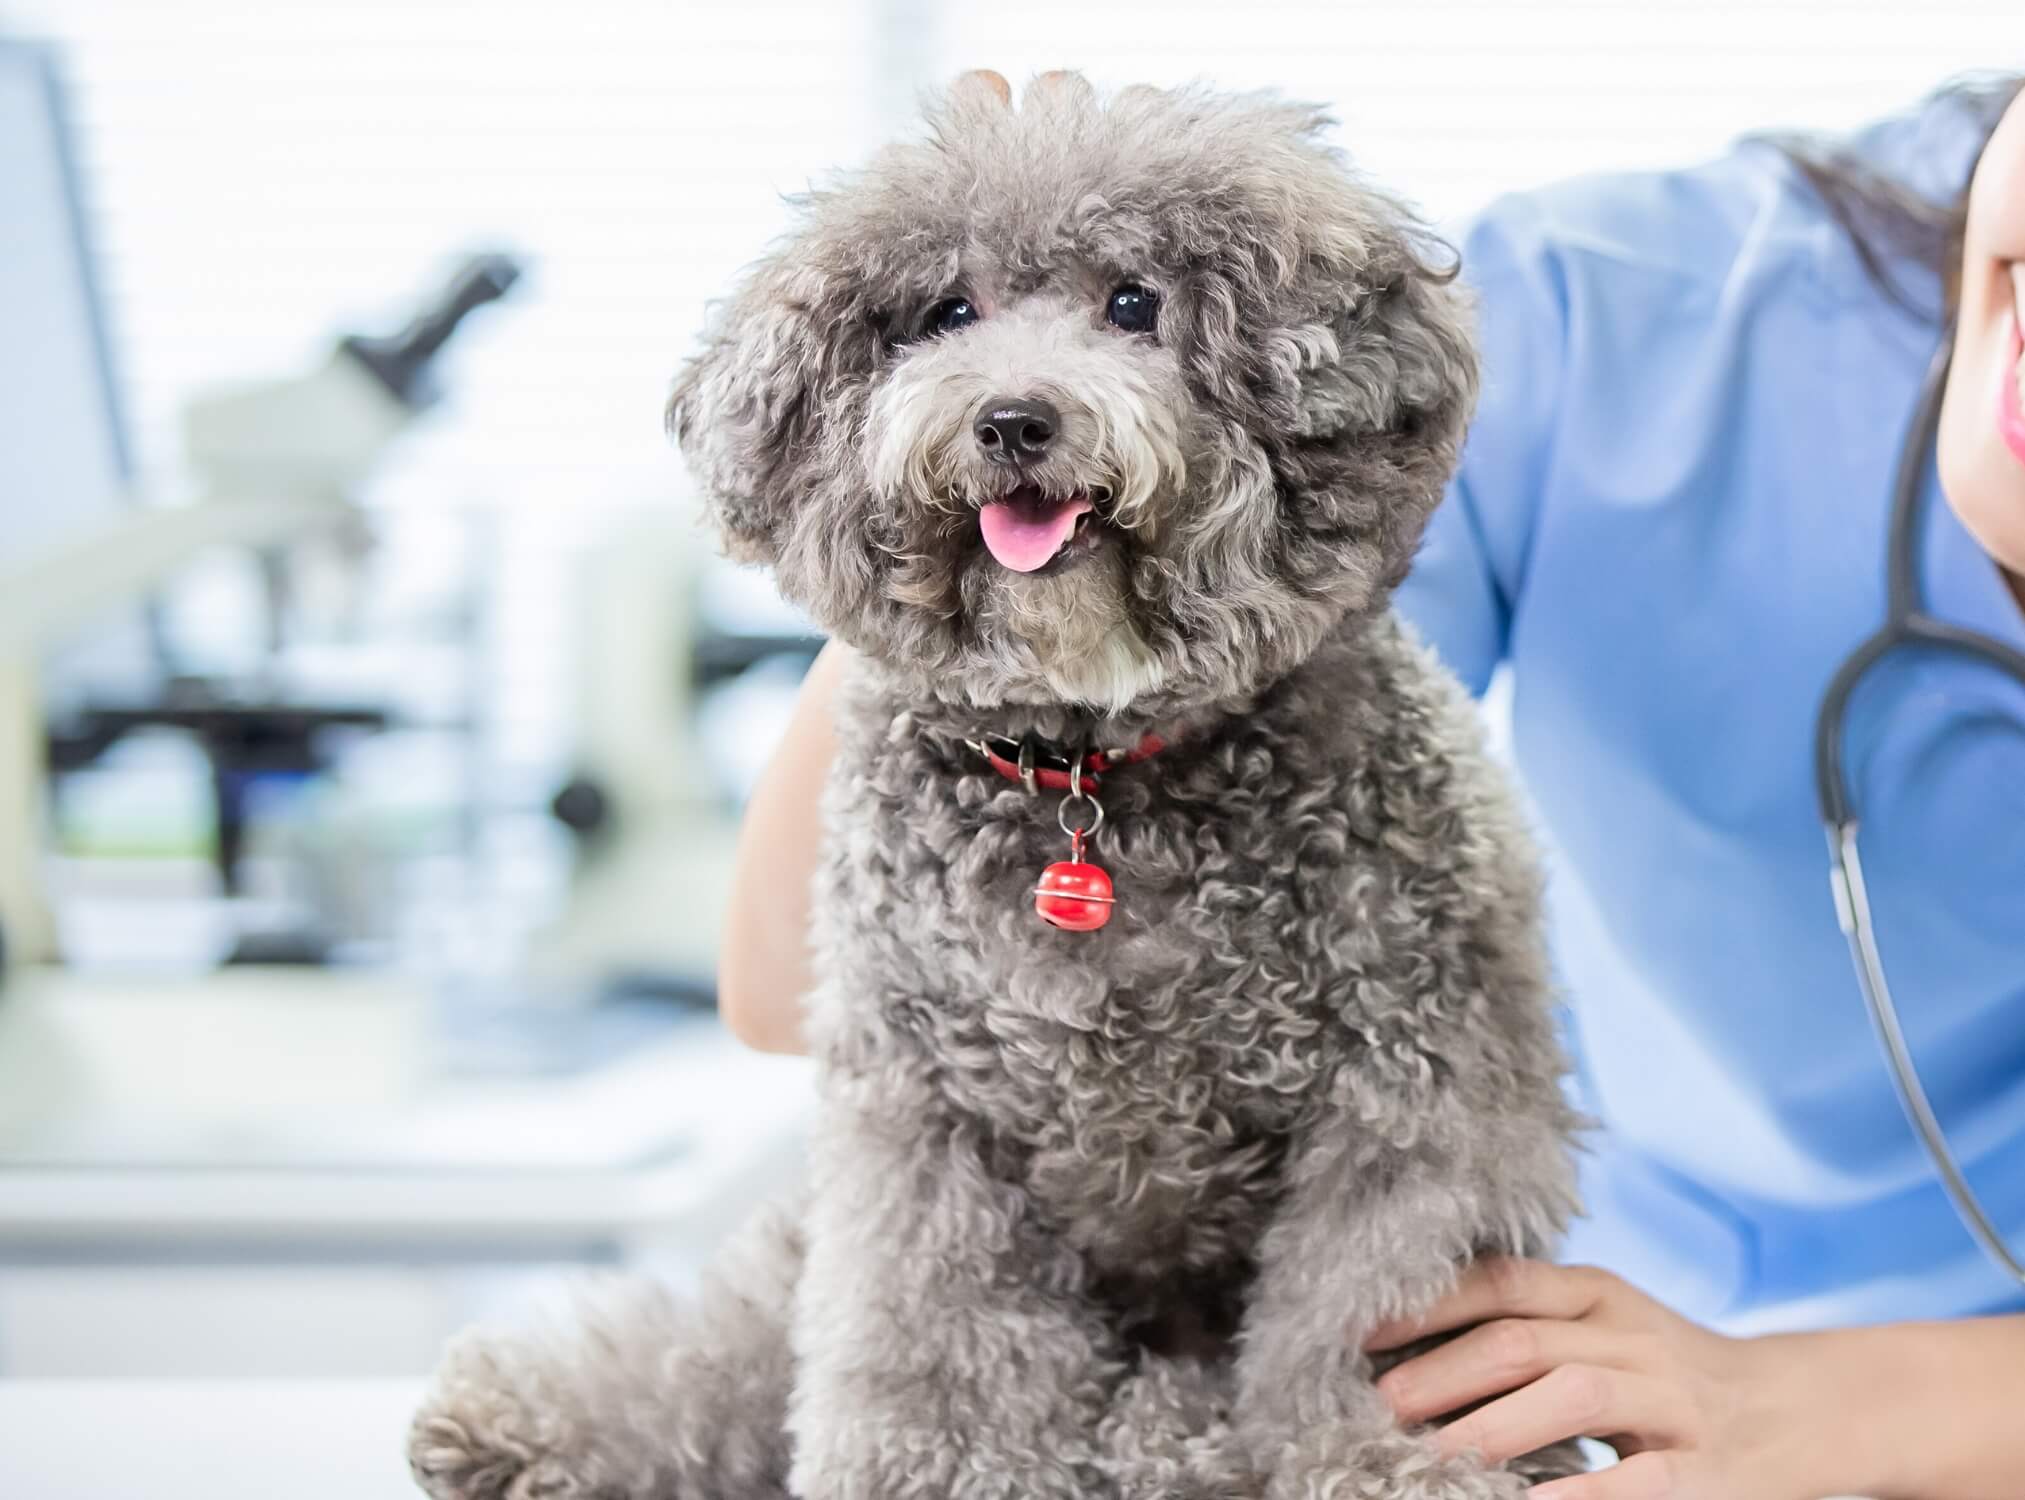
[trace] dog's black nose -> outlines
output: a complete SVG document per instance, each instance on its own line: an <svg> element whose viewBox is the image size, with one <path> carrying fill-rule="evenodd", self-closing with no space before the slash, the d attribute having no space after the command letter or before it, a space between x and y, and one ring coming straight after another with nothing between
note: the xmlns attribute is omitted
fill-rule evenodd
<svg viewBox="0 0 2025 1500"><path fill-rule="evenodd" d="M974 422L974 434L987 459L993 462L1016 465L1037 463L1043 458L1058 429L1060 420L1057 408L1047 400L1035 396L993 398L982 407Z"/></svg>

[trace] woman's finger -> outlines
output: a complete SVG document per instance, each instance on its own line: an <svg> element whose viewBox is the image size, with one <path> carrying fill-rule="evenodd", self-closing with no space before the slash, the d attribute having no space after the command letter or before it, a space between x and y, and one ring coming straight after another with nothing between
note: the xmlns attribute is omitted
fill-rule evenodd
<svg viewBox="0 0 2025 1500"><path fill-rule="evenodd" d="M1443 1427L1435 1435L1436 1446L1445 1454L1474 1453L1488 1464L1500 1463L1577 1436L1603 1438L1635 1433L1647 1447L1671 1428L1665 1385L1649 1377L1583 1364L1561 1365L1538 1380Z"/></svg>
<svg viewBox="0 0 2025 1500"><path fill-rule="evenodd" d="M1548 1482L1528 1489L1529 1500L1696 1500L1693 1491L1682 1488L1678 1470L1681 1462L1677 1454L1663 1451L1640 1453L1609 1467Z"/></svg>
<svg viewBox="0 0 2025 1500"><path fill-rule="evenodd" d="M988 69L975 69L959 75L955 82L956 89L975 91L981 97L995 98L1000 105L1010 107L1011 93L1009 82L999 73Z"/></svg>
<svg viewBox="0 0 2025 1500"><path fill-rule="evenodd" d="M1617 1346L1623 1340L1591 1324L1537 1319L1500 1319L1482 1325L1449 1342L1396 1366L1376 1382L1402 1424L1423 1422L1526 1385L1564 1364L1585 1364L1619 1367L1623 1362Z"/></svg>
<svg viewBox="0 0 2025 1500"><path fill-rule="evenodd" d="M1608 1274L1583 1267L1563 1267L1533 1260L1493 1257L1476 1262L1464 1272L1455 1289L1419 1317L1383 1324L1365 1339L1364 1348L1375 1353L1430 1335L1501 1317L1539 1318L1572 1321L1587 1315L1600 1300L1610 1281Z"/></svg>

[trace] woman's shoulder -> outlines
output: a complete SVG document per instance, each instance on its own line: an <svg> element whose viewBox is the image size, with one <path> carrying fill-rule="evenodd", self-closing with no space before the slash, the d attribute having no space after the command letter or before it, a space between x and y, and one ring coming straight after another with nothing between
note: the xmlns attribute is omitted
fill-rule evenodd
<svg viewBox="0 0 2025 1500"><path fill-rule="evenodd" d="M1675 169L1592 174L1502 196L1476 217L1461 240L1463 278L1476 290L1485 320L1545 316L1566 322L1585 308L1608 307L1608 327L1621 334L1642 310L1666 320L1692 316L1710 300L1755 280L1775 277L1805 292L1823 289L1827 242L1835 227L1791 164L1769 143L1746 140L1715 159Z"/></svg>
<svg viewBox="0 0 2025 1500"><path fill-rule="evenodd" d="M1475 292L1483 381L1459 470L1397 601L1467 683L1480 688L1507 651L1514 614L1559 538L1591 536L1599 513L1631 524L1737 498L1730 476L1749 465L1826 477L1829 466L1788 459L1811 448L1838 454L1841 473L1888 473L1904 403L1931 353L1932 330L1883 297L1828 206L1773 138L1746 138L1712 159L1669 170L1593 174L1498 198L1460 238L1463 279ZM1944 98L1841 139L1838 145L1924 193L1965 173L1976 146L1966 112ZM1826 479L1778 489L1779 504L1829 503ZM1777 407L1778 422L1739 422L1738 414ZM1820 379L1837 368L1863 369L1863 379Z"/></svg>
<svg viewBox="0 0 2025 1500"><path fill-rule="evenodd" d="M1777 131L1740 138L1714 158L1671 169L1587 174L1499 197L1478 215L1461 236L1464 278L1479 288L1491 317L1502 312L1498 294L1523 281L1552 290L1562 312L1577 299L1655 291L1654 313L1671 317L1692 311L1700 293L1732 296L1753 278L1778 278L1795 290L1818 292L1823 306L1839 309L1874 292L1842 226L1784 149ZM1921 195L1945 203L1965 182L1986 127L1972 91L1953 90L1827 142L1829 149L1857 160Z"/></svg>

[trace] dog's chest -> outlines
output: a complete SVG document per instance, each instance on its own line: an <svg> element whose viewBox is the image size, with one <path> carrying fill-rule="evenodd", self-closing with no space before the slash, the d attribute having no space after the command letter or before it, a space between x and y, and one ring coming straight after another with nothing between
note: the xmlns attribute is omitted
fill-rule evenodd
<svg viewBox="0 0 2025 1500"><path fill-rule="evenodd" d="M831 899L842 901L838 962L857 1003L875 1003L933 1053L957 1105L987 1120L1007 1165L1098 1264L1176 1263L1208 1268L1244 1255L1277 1189L1284 1142L1346 1045L1329 1005L1329 942L1338 933L1351 842L1311 784L1293 814L1294 780L1263 764L1133 768L1107 780L1108 823L1091 856L1113 874L1118 906L1098 932L1061 932L1035 914L1033 888L1044 866L1069 854L1056 817L1060 794L1029 796L993 778L924 755L916 765L867 772L873 827L837 843Z"/></svg>

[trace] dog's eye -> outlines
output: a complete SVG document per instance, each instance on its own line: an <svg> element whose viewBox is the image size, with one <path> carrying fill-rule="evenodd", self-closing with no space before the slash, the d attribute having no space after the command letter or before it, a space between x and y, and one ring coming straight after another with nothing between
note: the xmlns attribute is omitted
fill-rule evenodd
<svg viewBox="0 0 2025 1500"><path fill-rule="evenodd" d="M931 309L924 320L923 333L928 336L944 334L956 331L978 321L979 314L975 306L968 298L959 296L944 299Z"/></svg>
<svg viewBox="0 0 2025 1500"><path fill-rule="evenodd" d="M1152 289L1136 284L1127 284L1114 289L1107 302L1105 315L1108 322L1126 332L1147 333L1153 331L1157 320L1158 296Z"/></svg>

